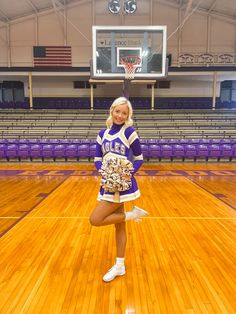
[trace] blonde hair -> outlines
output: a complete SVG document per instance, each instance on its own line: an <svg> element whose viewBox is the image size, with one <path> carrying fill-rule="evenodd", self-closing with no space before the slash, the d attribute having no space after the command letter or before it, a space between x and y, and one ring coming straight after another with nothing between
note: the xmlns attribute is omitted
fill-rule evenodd
<svg viewBox="0 0 236 314"><path fill-rule="evenodd" d="M128 107L128 117L126 121L125 120L125 125L128 126L132 126L133 124L132 116L133 114L133 109L131 104L129 100L124 97L120 97L116 99L115 99L112 104L110 108L110 114L106 121L106 124L107 128L111 128L112 124L113 124L112 113L115 107L119 106L120 105L126 104Z"/></svg>

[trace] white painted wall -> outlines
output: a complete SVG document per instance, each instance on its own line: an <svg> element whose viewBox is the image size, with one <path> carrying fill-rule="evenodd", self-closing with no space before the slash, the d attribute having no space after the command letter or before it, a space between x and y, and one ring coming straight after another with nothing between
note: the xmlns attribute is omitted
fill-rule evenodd
<svg viewBox="0 0 236 314"><path fill-rule="evenodd" d="M90 89L73 89L73 82L68 79L60 78L47 78L44 77L40 78L33 78L33 95L36 97L90 97ZM171 80L171 89L155 89L155 95L162 97L212 97L212 81L204 81L198 80L198 81L186 79L176 80ZM97 84L97 88L94 91L94 97L116 97L122 95L122 84L118 83L113 84ZM151 89L147 89L147 84L132 84L130 87L130 96L137 97L147 97L151 96ZM220 93L220 81L217 84L217 98ZM28 95L28 90L27 86L28 82L25 80L25 91L27 97Z"/></svg>
<svg viewBox="0 0 236 314"><path fill-rule="evenodd" d="M169 37L167 51L172 54L172 63L176 64L178 54L187 52L192 53L206 52L219 53L236 53L236 28L234 22L214 16L210 17L197 11L187 19L181 30L176 31L179 24L184 16L184 12L173 6L168 6L155 1L146 0L138 1L138 11L133 15L112 15L107 8L108 0L98 0L94 1L83 1L66 9L66 24L63 16L64 12L57 14L53 11L45 12L41 14L20 19L7 25L0 22L0 67L15 66L33 66L33 45L72 45L72 60L73 66L88 66L92 56L92 25L167 25L168 37ZM47 78L33 78L33 96L48 96L81 97L90 95L90 91L85 89L73 89L73 79ZM176 80L171 77L171 89L155 90L156 95L173 97L180 96L201 96L212 97L212 79L202 81L196 78ZM122 94L122 85L99 85L94 91L94 96L116 96ZM152 91L145 86L137 85L131 88L130 96L149 96ZM28 96L28 81L26 76L25 81L26 96ZM217 96L219 96L219 81L217 87ZM1 82L4 77L0 77Z"/></svg>
<svg viewBox="0 0 236 314"><path fill-rule="evenodd" d="M95 1L82 2L66 9L66 23L64 23L64 10L57 14L53 10L47 13L39 14L37 18L33 16L11 22L9 26L0 24L0 66L20 66L32 66L33 62L32 53L32 47L35 45L62 45L66 44L72 46L73 60L73 66L88 66L91 58L92 25L167 25L168 37L174 33L168 41L168 52L173 55L172 61L176 62L177 54L187 52L207 52L208 47L207 42L207 34L209 33L209 52L219 53L223 52L236 53L236 23L211 16L208 30L208 15L196 12L187 19L182 29L176 32L175 31L183 18L185 12L180 10L176 7L171 7L152 0L153 4L151 8L151 0L146 0L138 1L138 9L134 15L112 15L107 8L108 0L97 0Z"/></svg>

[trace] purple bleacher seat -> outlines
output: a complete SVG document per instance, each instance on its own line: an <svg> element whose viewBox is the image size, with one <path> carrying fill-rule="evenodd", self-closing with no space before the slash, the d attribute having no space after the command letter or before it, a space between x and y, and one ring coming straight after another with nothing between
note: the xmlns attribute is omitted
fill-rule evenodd
<svg viewBox="0 0 236 314"><path fill-rule="evenodd" d="M142 143L144 144L140 144L142 153L144 158L148 158L149 156L149 145L146 143Z"/></svg>
<svg viewBox="0 0 236 314"><path fill-rule="evenodd" d="M23 107L21 108L25 109L29 109L30 107L30 106L29 102L25 101L24 100Z"/></svg>
<svg viewBox="0 0 236 314"><path fill-rule="evenodd" d="M24 108L24 102L22 101L15 101L14 104L14 109Z"/></svg>
<svg viewBox="0 0 236 314"><path fill-rule="evenodd" d="M0 139L0 144L7 144L7 139Z"/></svg>
<svg viewBox="0 0 236 314"><path fill-rule="evenodd" d="M209 153L209 157L216 158L218 159L219 157L220 159L221 153L220 145L213 144L209 144L211 145L208 145Z"/></svg>
<svg viewBox="0 0 236 314"><path fill-rule="evenodd" d="M41 146L40 144L30 144L30 155L31 159L40 158L42 157L42 153Z"/></svg>
<svg viewBox="0 0 236 314"><path fill-rule="evenodd" d="M143 144L149 144L149 142L150 140L145 139L141 138L140 141L141 146Z"/></svg>
<svg viewBox="0 0 236 314"><path fill-rule="evenodd" d="M236 157L236 143L231 146L232 150L232 156L235 157Z"/></svg>
<svg viewBox="0 0 236 314"><path fill-rule="evenodd" d="M140 144L144 144L148 143L149 145L151 144L155 144L159 141L156 139L147 139L149 140L144 139L140 139Z"/></svg>
<svg viewBox="0 0 236 314"><path fill-rule="evenodd" d="M90 143L89 150L89 156L90 158L94 158L96 150L96 144L94 143Z"/></svg>
<svg viewBox="0 0 236 314"><path fill-rule="evenodd" d="M161 156L161 146L155 143L149 143L148 148L149 152L148 157L153 158L160 158Z"/></svg>
<svg viewBox="0 0 236 314"><path fill-rule="evenodd" d="M233 157L233 150L231 145L227 144L222 144L221 146L220 144L221 156L222 158Z"/></svg>
<svg viewBox="0 0 236 314"><path fill-rule="evenodd" d="M201 138L203 139L200 139L200 144L207 144L205 145L211 144L212 139L205 138Z"/></svg>
<svg viewBox="0 0 236 314"><path fill-rule="evenodd" d="M43 146L44 145L50 144L50 139L40 139L39 143Z"/></svg>
<svg viewBox="0 0 236 314"><path fill-rule="evenodd" d="M184 158L185 154L185 148L183 144L175 144L171 147L173 147L173 157L176 158Z"/></svg>
<svg viewBox="0 0 236 314"><path fill-rule="evenodd" d="M221 139L211 139L211 144L216 144L217 145L221 143Z"/></svg>
<svg viewBox="0 0 236 314"><path fill-rule="evenodd" d="M71 143L71 140L69 139L60 139L59 142L61 144L67 145Z"/></svg>
<svg viewBox="0 0 236 314"><path fill-rule="evenodd" d="M6 158L6 152L5 154L6 150L6 144L2 143L0 143L0 158Z"/></svg>
<svg viewBox="0 0 236 314"><path fill-rule="evenodd" d="M17 139L7 139L7 141L8 145L13 144L18 144L19 142L19 140Z"/></svg>
<svg viewBox="0 0 236 314"><path fill-rule="evenodd" d="M196 147L195 145L188 144L186 145L185 146L185 158L194 158L194 160L197 156L197 152Z"/></svg>
<svg viewBox="0 0 236 314"><path fill-rule="evenodd" d="M92 140L88 139L83 139L79 140L80 142L78 143L86 144L90 144ZM96 143L96 140L95 141Z"/></svg>
<svg viewBox="0 0 236 314"><path fill-rule="evenodd" d="M49 139L48 144L56 145L60 144L60 140L58 139Z"/></svg>
<svg viewBox="0 0 236 314"><path fill-rule="evenodd" d="M68 158L77 158L78 156L78 146L75 144L68 144L65 151L65 157Z"/></svg>
<svg viewBox="0 0 236 314"><path fill-rule="evenodd" d="M184 145L189 145L190 144L190 140L185 138L180 138L182 139L179 139L178 143Z"/></svg>
<svg viewBox="0 0 236 314"><path fill-rule="evenodd" d="M169 139L168 142L168 144L172 145L179 144L179 139Z"/></svg>
<svg viewBox="0 0 236 314"><path fill-rule="evenodd" d="M194 145L199 144L201 143L201 139L188 139L188 144L192 145L190 144Z"/></svg>
<svg viewBox="0 0 236 314"><path fill-rule="evenodd" d="M169 144L169 139L159 139L158 138L157 143L161 145L165 145Z"/></svg>
<svg viewBox="0 0 236 314"><path fill-rule="evenodd" d="M96 139L89 139L87 143L91 145L96 144ZM85 143L86 143L86 142L85 141Z"/></svg>
<svg viewBox="0 0 236 314"><path fill-rule="evenodd" d="M42 156L43 160L45 158L53 158L53 145L51 144L43 144L42 147Z"/></svg>
<svg viewBox="0 0 236 314"><path fill-rule="evenodd" d="M231 145L232 144L232 140L230 139L221 139L220 142L220 144L227 144Z"/></svg>
<svg viewBox="0 0 236 314"><path fill-rule="evenodd" d="M9 158L18 158L18 145L16 144L10 144L6 146L6 157Z"/></svg>
<svg viewBox="0 0 236 314"><path fill-rule="evenodd" d="M67 147L63 144L57 144L55 145L54 146L53 153L53 157L56 158L64 158L66 157L65 152L65 147Z"/></svg>
<svg viewBox="0 0 236 314"><path fill-rule="evenodd" d="M18 149L18 156L20 159L25 158L29 158L30 156L30 145L28 144L19 144Z"/></svg>
<svg viewBox="0 0 236 314"><path fill-rule="evenodd" d="M79 145L81 143L81 139L71 139L71 143L74 144Z"/></svg>
<svg viewBox="0 0 236 314"><path fill-rule="evenodd" d="M40 140L38 139L30 139L27 141L31 144L39 144L40 142Z"/></svg>
<svg viewBox="0 0 236 314"><path fill-rule="evenodd" d="M196 148L197 150L197 158L204 158L206 160L208 157L208 153L209 153L208 149L208 145L203 144L199 144L199 146L198 144Z"/></svg>
<svg viewBox="0 0 236 314"><path fill-rule="evenodd" d="M19 139L18 142L20 144L28 144L29 142L29 140L27 139Z"/></svg>
<svg viewBox="0 0 236 314"><path fill-rule="evenodd" d="M89 143L87 144L80 144L78 147L78 156L81 158L85 158L89 157L89 148L90 144Z"/></svg>
<svg viewBox="0 0 236 314"><path fill-rule="evenodd" d="M160 154L161 158L171 158L173 157L173 153L172 146L167 144L162 145L159 147L161 147L161 151Z"/></svg>

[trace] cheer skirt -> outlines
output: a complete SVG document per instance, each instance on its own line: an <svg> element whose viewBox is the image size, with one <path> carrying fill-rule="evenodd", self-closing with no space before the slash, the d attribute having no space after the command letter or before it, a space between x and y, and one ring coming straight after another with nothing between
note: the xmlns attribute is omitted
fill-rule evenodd
<svg viewBox="0 0 236 314"><path fill-rule="evenodd" d="M132 176L131 181L132 183L131 188L125 191L123 191L119 192L119 196L117 199L117 194L113 192L107 192L101 187L99 192L97 200L102 201L100 200L104 200L116 203L121 203L137 199L141 195L135 178L133 177Z"/></svg>

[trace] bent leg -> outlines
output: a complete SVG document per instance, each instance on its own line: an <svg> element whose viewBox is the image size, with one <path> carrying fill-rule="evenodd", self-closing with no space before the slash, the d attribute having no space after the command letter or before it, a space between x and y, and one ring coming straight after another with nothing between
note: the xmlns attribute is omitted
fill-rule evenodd
<svg viewBox="0 0 236 314"><path fill-rule="evenodd" d="M90 217L90 223L95 226L102 226L112 224L120 223L124 221L125 220L125 216L124 212L118 211L117 213L116 211L121 205L120 203L116 203L105 201L100 201L94 210Z"/></svg>

